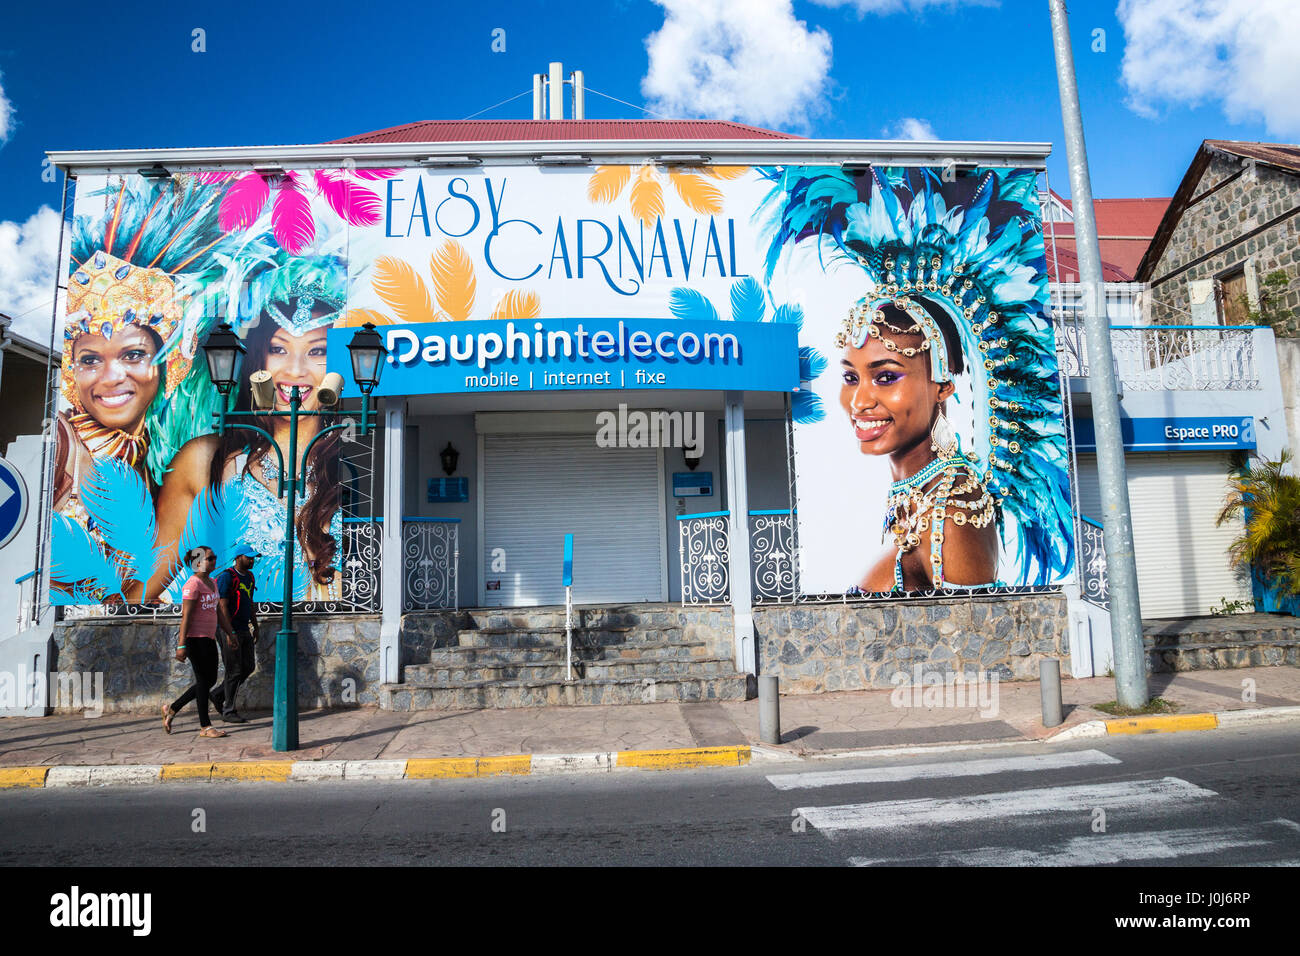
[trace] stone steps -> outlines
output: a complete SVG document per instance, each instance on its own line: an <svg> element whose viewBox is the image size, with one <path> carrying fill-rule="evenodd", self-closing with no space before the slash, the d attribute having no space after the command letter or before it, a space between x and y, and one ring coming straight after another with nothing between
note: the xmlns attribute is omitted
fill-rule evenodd
<svg viewBox="0 0 1300 956"><path fill-rule="evenodd" d="M1175 671L1209 669L1223 669L1278 665L1300 666L1300 641L1264 641L1238 641L1218 643L1194 643L1183 645L1147 646L1146 652L1153 671Z"/></svg>
<svg viewBox="0 0 1300 956"><path fill-rule="evenodd" d="M734 674L727 676L665 678L580 679L571 682L511 680L452 683L425 682L380 685L381 706L394 711L495 709L546 706L587 706L681 701L742 700L746 698L747 684L745 675Z"/></svg>
<svg viewBox="0 0 1300 956"><path fill-rule="evenodd" d="M436 710L644 703L648 702L746 699L747 676L737 673L725 649L710 645L708 633L701 635L700 613L670 605L650 604L574 608L572 632L575 680L567 681L565 608L467 609L445 617L410 620L411 629L422 628L436 640L402 669L402 683L381 687L381 706L399 710Z"/></svg>
<svg viewBox="0 0 1300 956"><path fill-rule="evenodd" d="M433 664L409 665L403 669L404 682L411 685L426 683L439 686L468 683L510 681L541 682L565 681L566 663L562 658L556 661L534 662L506 662L496 661L474 662L451 666ZM675 659L654 658L574 661L574 673L576 677L589 680L614 680L628 678L649 678L658 679L699 678L735 674L732 662L726 659L692 657Z"/></svg>

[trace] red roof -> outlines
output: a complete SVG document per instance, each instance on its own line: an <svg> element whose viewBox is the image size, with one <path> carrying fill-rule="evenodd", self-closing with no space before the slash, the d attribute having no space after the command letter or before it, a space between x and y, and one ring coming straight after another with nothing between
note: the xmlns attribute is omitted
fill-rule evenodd
<svg viewBox="0 0 1300 956"><path fill-rule="evenodd" d="M581 140L642 140L799 139L790 134L728 121L706 120L512 120L445 120L422 121L351 136L332 141L336 143L368 143L503 142Z"/></svg>
<svg viewBox="0 0 1300 956"><path fill-rule="evenodd" d="M1171 202L1170 198L1122 198L1118 199L1094 199L1094 211L1102 260L1104 281L1132 282L1138 266ZM1078 281L1078 264L1073 222L1044 223L1045 237L1048 245L1049 273L1053 281L1058 281L1051 253L1051 238L1054 234L1064 281ZM1055 197L1068 208L1072 208L1070 201Z"/></svg>

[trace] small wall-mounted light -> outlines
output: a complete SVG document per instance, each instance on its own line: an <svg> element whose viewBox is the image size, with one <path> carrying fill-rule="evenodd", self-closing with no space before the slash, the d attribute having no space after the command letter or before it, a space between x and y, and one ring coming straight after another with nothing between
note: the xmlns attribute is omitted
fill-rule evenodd
<svg viewBox="0 0 1300 956"><path fill-rule="evenodd" d="M591 165L590 157L580 154L544 154L533 158L533 163L540 166Z"/></svg>
<svg viewBox="0 0 1300 956"><path fill-rule="evenodd" d="M264 177L273 176L282 176L286 173L284 167L279 164L271 163L269 164L253 164L253 171Z"/></svg>
<svg viewBox="0 0 1300 956"><path fill-rule="evenodd" d="M151 166L138 169L139 175L147 179L156 180L170 178L171 172L159 162Z"/></svg>
<svg viewBox="0 0 1300 956"><path fill-rule="evenodd" d="M677 166L698 167L707 165L710 161L710 157L702 154L668 154L655 157L655 162L665 166Z"/></svg>
<svg viewBox="0 0 1300 956"><path fill-rule="evenodd" d="M476 157L464 156L431 156L419 161L419 165L426 168L449 167L476 167L482 165L482 160Z"/></svg>
<svg viewBox="0 0 1300 956"><path fill-rule="evenodd" d="M275 389L271 372L264 370L258 370L250 374L250 389L253 409L259 411L266 411L272 409L275 403Z"/></svg>
<svg viewBox="0 0 1300 956"><path fill-rule="evenodd" d="M702 457L702 449L696 448L686 448L683 452L685 466L692 472L698 467Z"/></svg>
<svg viewBox="0 0 1300 956"><path fill-rule="evenodd" d="M841 171L855 177L860 177L869 173L872 167L872 163L854 162L845 162L841 164Z"/></svg>
<svg viewBox="0 0 1300 956"><path fill-rule="evenodd" d="M451 476L456 470L459 458L459 454L449 441L447 445L439 455L442 467L446 475Z"/></svg>

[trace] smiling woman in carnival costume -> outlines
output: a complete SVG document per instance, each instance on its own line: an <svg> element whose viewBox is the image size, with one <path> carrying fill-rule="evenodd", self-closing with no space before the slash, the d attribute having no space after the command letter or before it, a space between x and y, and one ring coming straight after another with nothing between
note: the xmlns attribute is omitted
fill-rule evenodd
<svg viewBox="0 0 1300 956"><path fill-rule="evenodd" d="M264 555L259 578L259 599L278 600L283 588L284 499L278 497L279 458L265 436L233 426L222 437L211 433L190 441L177 455L159 496L159 540L167 543L161 569L147 588L147 600L163 592L175 573L177 557L198 538L247 543ZM343 262L334 256L292 257L280 252L259 270L250 283L244 377L237 390L236 412L252 408L247 374L261 369L271 373L278 411L289 410L291 388L297 386L302 410L319 409L317 390L326 373L327 329L342 318L348 280ZM329 419L301 417L298 427L298 463L288 462L289 426L287 417L259 417L255 423L273 436L290 472L299 472L307 446L305 489L295 513L294 594L301 600L326 601L338 598L338 561L341 533L338 432L330 432L314 443L313 438Z"/></svg>
<svg viewBox="0 0 1300 956"><path fill-rule="evenodd" d="M158 183L131 177L105 189L105 211L99 216L79 216L73 222L61 386L65 407L57 416L51 585L55 602L90 602L137 597L156 561L153 504L170 455L193 434L194 419L216 407L201 399L212 387L196 387L191 368L203 307L193 295L221 272L220 255L229 242L218 227L213 193L184 176ZM184 414L173 411L173 400L180 396Z"/></svg>
<svg viewBox="0 0 1300 956"><path fill-rule="evenodd" d="M1006 549L1019 584L1044 585L1058 581L1074 562L1063 413L1052 331L1042 315L1046 280L1041 228L1036 215L1036 173L1024 170L984 170L945 184L933 169L874 169L859 179L837 168L785 167L763 172L773 182L767 280L787 247L810 239L821 256L863 269L873 290L851 305L834 339L842 355L840 399L862 453L889 456L893 479L885 506L885 534L893 539L888 552L873 561L858 587L871 592L998 586L999 542ZM967 375L975 412L974 448L966 453L945 412L962 373Z"/></svg>

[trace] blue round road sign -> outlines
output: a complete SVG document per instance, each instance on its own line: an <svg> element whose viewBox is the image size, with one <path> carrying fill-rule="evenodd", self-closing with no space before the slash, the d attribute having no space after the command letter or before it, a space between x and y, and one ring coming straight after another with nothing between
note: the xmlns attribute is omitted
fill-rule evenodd
<svg viewBox="0 0 1300 956"><path fill-rule="evenodd" d="M28 495L22 475L6 460L0 457L0 549L8 544L21 528L25 520L28 504Z"/></svg>

